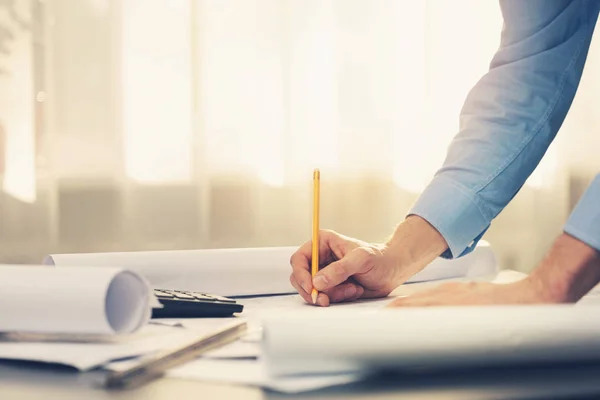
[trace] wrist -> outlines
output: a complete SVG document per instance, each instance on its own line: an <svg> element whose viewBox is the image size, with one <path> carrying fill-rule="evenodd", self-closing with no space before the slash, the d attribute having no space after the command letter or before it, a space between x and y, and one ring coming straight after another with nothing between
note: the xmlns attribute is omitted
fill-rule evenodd
<svg viewBox="0 0 600 400"><path fill-rule="evenodd" d="M395 270L396 284L400 285L413 275L421 270L432 261L443 253L447 248L447 243L441 234L428 222L419 216L411 215L398 225L393 234L384 244L384 248L385 256L390 259L390 263Z"/></svg>
<svg viewBox="0 0 600 400"><path fill-rule="evenodd" d="M533 289L542 302L555 303L567 303L576 302L597 284L600 280L600 253L583 242L563 232L555 241L547 254L540 264L530 275L527 279L528 283Z"/></svg>

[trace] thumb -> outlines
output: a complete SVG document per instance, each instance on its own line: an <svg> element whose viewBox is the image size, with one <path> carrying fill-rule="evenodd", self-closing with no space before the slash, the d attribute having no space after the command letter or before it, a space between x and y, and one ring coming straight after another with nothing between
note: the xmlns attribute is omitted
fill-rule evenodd
<svg viewBox="0 0 600 400"><path fill-rule="evenodd" d="M348 278L361 270L366 261L362 254L363 252L356 249L341 259L330 264L318 272L313 279L313 287L319 291L323 291L334 287L346 281Z"/></svg>

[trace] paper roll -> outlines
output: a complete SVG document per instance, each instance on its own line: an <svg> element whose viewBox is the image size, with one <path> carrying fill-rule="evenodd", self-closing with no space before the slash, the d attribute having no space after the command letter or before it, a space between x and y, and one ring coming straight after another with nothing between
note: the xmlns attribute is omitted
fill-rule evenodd
<svg viewBox="0 0 600 400"><path fill-rule="evenodd" d="M118 268L93 268L63 267L51 268L44 266L5 266L0 266L0 332L17 332L75 334L115 334L132 333L147 323L150 317L153 295L146 280L136 273Z"/></svg>
<svg viewBox="0 0 600 400"><path fill-rule="evenodd" d="M187 290L211 293L226 296L234 296L288 293L296 293L289 279L291 274L290 259L298 247L266 247L262 248L244 248L133 252L62 254L49 255L44 261L45 264L60 266L118 266L137 272L148 280L153 288ZM459 259L451 260L439 258L407 281L414 282L466 277L491 276L497 272L497 263L491 247L487 243L482 241L473 252Z"/></svg>
<svg viewBox="0 0 600 400"><path fill-rule="evenodd" d="M464 307L443 307L364 310L342 310L319 315L309 311L289 315L274 315L264 320L264 355L271 373L275 375L310 373L328 373L361 370L372 368L446 368L490 366L511 364L600 360L600 306L584 305L540 305L532 306L512 306Z"/></svg>

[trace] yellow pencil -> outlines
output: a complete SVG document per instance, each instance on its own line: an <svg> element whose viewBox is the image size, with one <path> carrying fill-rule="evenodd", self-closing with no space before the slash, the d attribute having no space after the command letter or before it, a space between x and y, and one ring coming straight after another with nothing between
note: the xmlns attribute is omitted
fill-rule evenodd
<svg viewBox="0 0 600 400"><path fill-rule="evenodd" d="M313 175L313 203L312 248L312 257L311 274L313 279L319 269L319 214L320 192L320 173L319 169L315 169ZM311 293L313 304L316 304L318 293L314 286Z"/></svg>

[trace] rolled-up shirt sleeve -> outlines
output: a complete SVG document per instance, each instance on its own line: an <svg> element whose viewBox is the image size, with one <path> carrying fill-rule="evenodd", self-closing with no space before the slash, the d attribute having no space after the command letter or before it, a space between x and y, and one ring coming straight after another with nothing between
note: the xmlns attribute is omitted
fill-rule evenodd
<svg viewBox="0 0 600 400"><path fill-rule="evenodd" d="M580 240L600 252L600 174L598 174L592 182L578 202L565 224L564 231L568 234Z"/></svg>
<svg viewBox="0 0 600 400"><path fill-rule="evenodd" d="M443 165L409 211L408 215L419 215L435 227L446 240L449 249L441 256L448 258L455 258L471 252L497 215L517 193L538 164L560 128L577 90L600 7L600 1L572 0L506 0L500 2L504 21L499 49L494 56L489 69L469 93L461 111L459 131L450 144Z"/></svg>

